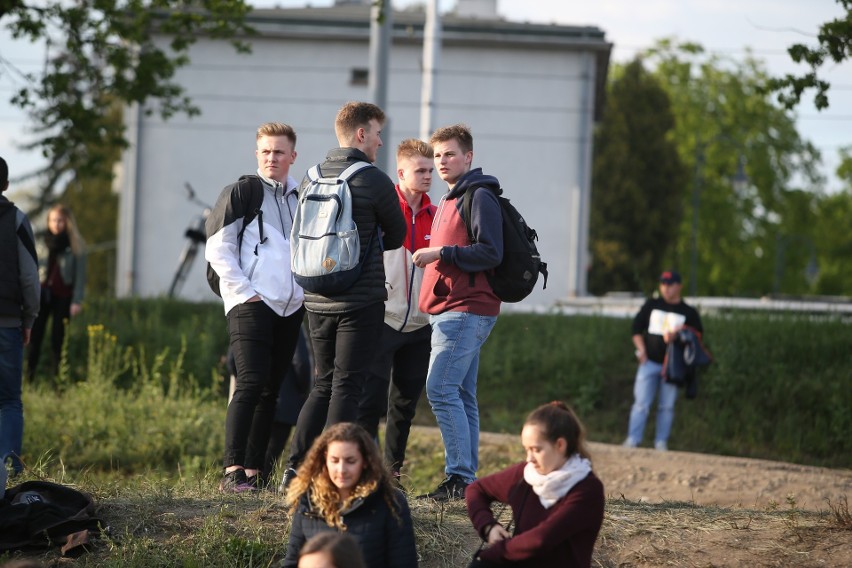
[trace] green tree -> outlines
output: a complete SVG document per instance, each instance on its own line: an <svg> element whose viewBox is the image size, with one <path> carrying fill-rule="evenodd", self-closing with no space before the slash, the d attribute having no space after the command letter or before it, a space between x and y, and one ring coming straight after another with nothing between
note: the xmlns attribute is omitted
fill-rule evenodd
<svg viewBox="0 0 852 568"><path fill-rule="evenodd" d="M817 260L818 274L815 285L815 291L821 294L832 295L852 295L852 234L850 227L852 223L852 146L841 150L841 163L837 170L837 175L846 184L842 191L829 195L821 196L816 203L815 223L813 228L814 242L817 252Z"/></svg>
<svg viewBox="0 0 852 568"><path fill-rule="evenodd" d="M813 145L801 139L796 129L793 116L773 102L765 88L769 79L763 63L749 56L740 62L706 54L700 45L663 40L647 54L646 60L671 99L676 122L675 138L680 156L693 173L690 188L671 261L684 269L699 295L729 295L758 296L772 292L779 236L794 235L802 239L813 239L812 228L805 219L798 219L803 195L819 193L823 181L816 170L821 156ZM738 187L731 181L742 159L749 179L746 187ZM693 249L697 252L695 275L692 269Z"/></svg>
<svg viewBox="0 0 852 568"><path fill-rule="evenodd" d="M615 290L652 290L680 223L683 198L687 177L672 137L675 124L668 95L656 79L646 71L641 60L636 60L616 71L608 87L607 101L602 122L596 131L590 230L593 261L589 277L589 288L592 293L599 294Z"/></svg>
<svg viewBox="0 0 852 568"><path fill-rule="evenodd" d="M799 103L805 90L815 89L814 104L817 109L824 109L830 105L827 94L830 84L819 76L819 70L829 61L840 63L852 56L852 0L836 0L846 11L844 16L822 24L817 36L818 46L812 47L802 44L794 44L787 50L794 62L809 64L810 70L803 75L788 74L781 78L769 79L767 90L777 92L777 100L789 110Z"/></svg>
<svg viewBox="0 0 852 568"><path fill-rule="evenodd" d="M28 112L34 124L35 139L29 146L41 150L48 162L44 170L32 174L42 176L40 210L52 201L55 193L69 172L76 176L110 178L114 161L114 149L126 147L123 122L109 119L115 104L139 104L147 114L157 113L165 119L177 113L197 114L198 110L185 95L183 88L174 81L175 71L188 63L188 49L199 36L228 39L239 51L248 49L239 39L253 32L243 21L251 8L243 0L80 0L73 2L54 0L36 4L18 0L0 0L0 21L21 41L45 41L49 47L49 55L41 72L13 77L23 85L13 93L12 102ZM0 76L15 68L3 60L0 48Z"/></svg>

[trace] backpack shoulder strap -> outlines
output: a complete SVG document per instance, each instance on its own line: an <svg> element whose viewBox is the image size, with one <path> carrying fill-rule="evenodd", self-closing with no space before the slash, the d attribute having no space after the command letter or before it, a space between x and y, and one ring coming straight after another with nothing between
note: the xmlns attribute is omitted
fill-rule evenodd
<svg viewBox="0 0 852 568"><path fill-rule="evenodd" d="M338 179L347 180L353 175L359 171L368 167L375 167L371 163L363 161L358 161L351 165L338 175Z"/></svg>
<svg viewBox="0 0 852 568"><path fill-rule="evenodd" d="M466 190L463 196L462 213L469 240L471 244L477 242L472 233L471 220L471 214L473 194L474 194L476 190L484 186L472 186Z"/></svg>
<svg viewBox="0 0 852 568"><path fill-rule="evenodd" d="M319 164L312 167L308 170L306 174L310 181L316 181L322 177L320 169Z"/></svg>

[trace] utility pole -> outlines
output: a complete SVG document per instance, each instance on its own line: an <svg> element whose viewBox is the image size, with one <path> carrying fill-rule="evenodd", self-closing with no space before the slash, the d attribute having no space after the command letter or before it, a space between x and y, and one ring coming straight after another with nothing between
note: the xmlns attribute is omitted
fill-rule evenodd
<svg viewBox="0 0 852 568"><path fill-rule="evenodd" d="M434 113L436 106L437 74L440 63L441 39L441 24L438 6L438 0L429 0L426 11L426 19L424 29L423 60L421 102L420 126L419 135L421 140L428 140L434 128Z"/></svg>
<svg viewBox="0 0 852 568"><path fill-rule="evenodd" d="M390 0L375 0L372 5L371 12L369 57L370 61L369 78L369 86L372 102L387 112L387 85L388 65L392 28L392 8ZM381 146L378 151L375 165L384 171L388 172L388 155L387 146ZM383 127L383 141L390 141L390 117Z"/></svg>

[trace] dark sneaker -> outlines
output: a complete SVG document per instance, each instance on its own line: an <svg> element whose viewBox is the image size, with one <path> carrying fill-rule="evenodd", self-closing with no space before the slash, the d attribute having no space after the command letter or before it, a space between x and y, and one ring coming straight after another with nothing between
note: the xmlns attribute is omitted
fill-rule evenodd
<svg viewBox="0 0 852 568"><path fill-rule="evenodd" d="M441 482L435 491L417 497L422 498L430 499L441 502L464 499L465 491L468 484L462 477L455 474L451 474Z"/></svg>
<svg viewBox="0 0 852 568"><path fill-rule="evenodd" d="M267 476L260 473L253 475L247 477L247 483L252 486L259 490L269 490L269 480Z"/></svg>
<svg viewBox="0 0 852 568"><path fill-rule="evenodd" d="M240 493L252 491L256 491L257 489L255 485L250 483L247 478L243 469L239 469L224 474L219 486L220 492L227 493Z"/></svg>
<svg viewBox="0 0 852 568"><path fill-rule="evenodd" d="M283 474L282 479L278 489L279 493L286 493L288 487L294 478L295 479L297 477L297 473L295 469L291 468L286 468Z"/></svg>

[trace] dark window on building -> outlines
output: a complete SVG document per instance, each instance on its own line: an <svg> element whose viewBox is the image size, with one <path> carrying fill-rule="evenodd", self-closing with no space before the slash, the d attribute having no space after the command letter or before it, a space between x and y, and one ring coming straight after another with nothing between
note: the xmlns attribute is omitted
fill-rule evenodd
<svg viewBox="0 0 852 568"><path fill-rule="evenodd" d="M350 85L357 86L364 86L368 85L369 74L369 70L365 68L353 68L351 74Z"/></svg>

